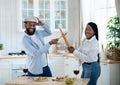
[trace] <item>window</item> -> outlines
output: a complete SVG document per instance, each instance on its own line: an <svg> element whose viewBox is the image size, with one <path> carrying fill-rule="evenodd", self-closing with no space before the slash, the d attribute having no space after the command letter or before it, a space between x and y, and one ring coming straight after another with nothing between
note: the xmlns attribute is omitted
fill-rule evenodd
<svg viewBox="0 0 120 85"><path fill-rule="evenodd" d="M99 29L99 33L100 43L104 45L104 47L105 47L107 43L106 38L107 28L106 28L108 20L111 18L109 17L112 17L116 15L115 2L115 0L103 0L97 1L95 0L95 9L96 7L95 12L95 17L97 24L98 22Z"/></svg>
<svg viewBox="0 0 120 85"><path fill-rule="evenodd" d="M21 27L22 28L24 28L22 20L23 22L24 20L27 16L36 16L40 18L41 20L49 25L52 31L57 31L60 27L64 30L67 30L67 0L21 0L20 7L21 12L20 13L20 17L21 23L20 21Z"/></svg>
<svg viewBox="0 0 120 85"><path fill-rule="evenodd" d="M83 15L83 23L84 29L86 25L89 21L93 21L93 22L97 23L99 32L99 39L101 45L102 43L105 47L107 43L106 38L107 28L106 28L108 20L111 18L109 17L112 17L116 15L115 2L115 0L82 0L82 4L83 12L82 11Z"/></svg>

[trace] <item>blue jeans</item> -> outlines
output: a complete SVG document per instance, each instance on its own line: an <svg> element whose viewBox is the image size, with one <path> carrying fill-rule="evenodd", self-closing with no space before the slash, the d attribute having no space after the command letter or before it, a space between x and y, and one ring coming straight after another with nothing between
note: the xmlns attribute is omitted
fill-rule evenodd
<svg viewBox="0 0 120 85"><path fill-rule="evenodd" d="M81 78L90 78L90 80L87 85L97 85L97 81L100 75L101 71L100 64L97 62L93 62L90 64L82 64L83 69L82 73Z"/></svg>
<svg viewBox="0 0 120 85"><path fill-rule="evenodd" d="M43 73L41 74L33 74L28 71L28 76L32 76L37 77L37 76L48 77L52 77L52 74L50 69L49 66L45 66L47 67L43 67Z"/></svg>

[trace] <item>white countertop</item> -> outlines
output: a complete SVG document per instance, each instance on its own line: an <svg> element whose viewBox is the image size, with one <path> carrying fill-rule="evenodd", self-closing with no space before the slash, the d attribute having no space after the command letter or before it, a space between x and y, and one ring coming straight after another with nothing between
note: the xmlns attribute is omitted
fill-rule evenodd
<svg viewBox="0 0 120 85"><path fill-rule="evenodd" d="M66 53L62 54L52 53L53 54L48 54L49 57L68 57L75 58L75 56L74 55L70 53ZM2 55L4 56L0 56L0 60L3 59L14 59L25 58L27 56L16 56L18 55L13 56L7 55ZM110 63L108 64L120 63L120 61L116 61L108 59L101 59L100 62L103 63Z"/></svg>
<svg viewBox="0 0 120 85"><path fill-rule="evenodd" d="M64 57L73 57L74 59L75 56L73 54L69 53L60 54L56 53L52 53L47 55L50 57L61 57L59 56ZM0 59L6 59L19 58L25 58L27 56L23 55L24 56L20 55L21 56L15 55L11 55L13 56L9 55L2 55L1 54Z"/></svg>

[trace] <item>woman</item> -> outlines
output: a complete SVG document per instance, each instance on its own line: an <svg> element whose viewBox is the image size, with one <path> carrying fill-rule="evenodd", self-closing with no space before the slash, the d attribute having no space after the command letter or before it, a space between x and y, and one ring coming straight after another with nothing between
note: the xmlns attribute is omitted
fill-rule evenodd
<svg viewBox="0 0 120 85"><path fill-rule="evenodd" d="M98 29L96 24L92 22L89 22L86 27L85 31L85 35L86 37L81 44L81 46L77 49L75 49L75 48L71 46L72 47L68 47L69 52L74 54L75 56L79 58L79 59L82 63L83 72L82 73L81 78L90 78L90 80L88 84L89 85L96 85L97 83L97 81L100 75L101 70L100 69L100 65L98 61L99 60L98 56L99 52L99 48L98 35Z"/></svg>

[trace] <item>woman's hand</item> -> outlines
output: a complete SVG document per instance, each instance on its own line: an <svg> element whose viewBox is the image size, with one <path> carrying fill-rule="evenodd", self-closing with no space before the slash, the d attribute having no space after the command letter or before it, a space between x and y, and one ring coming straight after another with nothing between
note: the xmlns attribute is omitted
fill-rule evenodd
<svg viewBox="0 0 120 85"><path fill-rule="evenodd" d="M68 51L71 53L73 53L75 49L74 47L70 46L69 48L68 46Z"/></svg>

